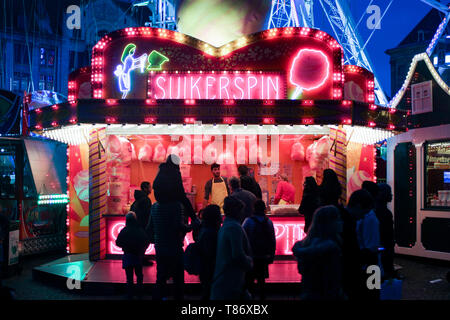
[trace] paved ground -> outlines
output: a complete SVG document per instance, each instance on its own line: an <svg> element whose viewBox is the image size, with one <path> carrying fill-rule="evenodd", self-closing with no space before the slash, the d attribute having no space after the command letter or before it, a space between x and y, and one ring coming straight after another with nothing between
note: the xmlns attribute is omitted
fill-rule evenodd
<svg viewBox="0 0 450 320"><path fill-rule="evenodd" d="M445 278L447 273L450 269L448 264L427 260L422 260L405 256L400 257L396 257L395 263L403 268L399 272L406 277L403 286L403 299L408 300L450 300L450 285ZM37 256L24 258L21 263L23 270L20 275L14 275L2 281L4 285L15 289L17 299L24 300L120 300L125 297L119 294L107 295L82 295L75 290L71 291L36 281L32 279L32 268L44 264L61 257L61 254L48 254ZM298 300L298 295L294 292L286 294L268 294L268 300ZM186 300L198 300L199 296L187 296Z"/></svg>

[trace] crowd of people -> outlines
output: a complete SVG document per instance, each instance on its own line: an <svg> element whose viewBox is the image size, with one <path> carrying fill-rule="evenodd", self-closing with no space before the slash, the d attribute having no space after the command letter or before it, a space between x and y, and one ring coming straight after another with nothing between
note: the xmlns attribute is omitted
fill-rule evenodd
<svg viewBox="0 0 450 320"><path fill-rule="evenodd" d="M269 265L274 262L276 245L275 230L271 221L266 215L266 204L261 198L261 188L254 178L248 175L248 167L239 166L239 177L223 178L220 174L220 164L211 165L212 178L205 185L205 207L196 215L184 191L179 167L180 159L175 155L170 155L165 163L161 164L153 185L156 203L152 204L148 196L153 191L150 182L143 182L140 190L135 191L135 201L126 217L126 225L117 238L116 244L124 250L123 263L127 278L128 297L142 296L143 273L142 266L145 262L145 251L150 243L154 243L155 249L157 276L153 299L160 300L168 298L167 281L173 279L175 299L182 300L184 295L184 273L188 251L183 250L184 236L192 231L197 250L189 250L189 255L195 253L203 300L247 300L255 298L266 299L265 281L269 276ZM305 218L305 238L294 245L292 251L298 263L298 270L302 277L302 298L307 300L354 299L379 299L379 290L369 290L366 284L368 266L379 266L384 278L396 277L393 262L394 251L393 218L386 204L392 200L391 188L386 184L378 185L367 180L361 189L354 192L345 207L340 199L342 190L336 174L332 169L326 169L323 173L323 180L319 186L313 177L306 177L299 211ZM277 191L277 202L292 203L294 192L286 177L280 176L281 185ZM138 284L133 284L135 274Z"/></svg>

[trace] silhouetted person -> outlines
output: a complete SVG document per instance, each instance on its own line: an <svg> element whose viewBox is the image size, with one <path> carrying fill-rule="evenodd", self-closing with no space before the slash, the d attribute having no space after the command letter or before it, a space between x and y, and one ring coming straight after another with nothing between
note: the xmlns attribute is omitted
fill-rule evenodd
<svg viewBox="0 0 450 320"><path fill-rule="evenodd" d="M180 158L176 155L172 154L167 157L166 162L159 165L159 170L153 183L154 196L157 202L162 203L181 202L184 208L184 215L192 219L192 221L196 221L197 219L191 203L187 197L183 186L179 163L180 165Z"/></svg>
<svg viewBox="0 0 450 320"><path fill-rule="evenodd" d="M298 268L299 272L302 276L302 293L301 298L305 300L339 300L344 298L342 283L342 263L341 240L339 234L342 228L342 224L339 211L335 206L325 206L320 208L314 213L313 220L310 230L305 239L296 243L292 249L292 251L298 262Z"/></svg>
<svg viewBox="0 0 450 320"><path fill-rule="evenodd" d="M369 192L374 200L376 200L378 196L379 189L378 185L374 182L369 180L363 181L361 188Z"/></svg>
<svg viewBox="0 0 450 320"><path fill-rule="evenodd" d="M380 244L384 249L381 253L381 260L385 278L391 278L395 276L394 263L394 248L395 244L394 235L394 224L392 212L388 209L387 204L392 201L392 194L391 187L387 184L380 184L379 186L375 212L379 222L380 236Z"/></svg>
<svg viewBox="0 0 450 320"><path fill-rule="evenodd" d="M229 180L229 184L231 192L231 196L235 197L244 203L244 207L241 213L241 218L239 219L242 224L246 217L252 216L254 211L254 204L257 199L255 195L249 191L242 189L240 185L240 181L237 177L233 177Z"/></svg>
<svg viewBox="0 0 450 320"><path fill-rule="evenodd" d="M134 195L135 200L131 206L129 211L135 212L138 224L142 229L146 230L149 220L151 211L151 207L152 203L148 195L151 193L151 186L150 182L145 181L141 183L141 190L135 190ZM148 266L154 263L148 258L144 257L143 264Z"/></svg>
<svg viewBox="0 0 450 320"><path fill-rule="evenodd" d="M209 205L202 210L201 225L197 241L199 248L201 260L199 276L203 291L202 296L202 300L209 300L210 298L211 286L215 269L217 248L217 237L222 221L220 207L216 205Z"/></svg>
<svg viewBox="0 0 450 320"><path fill-rule="evenodd" d="M249 176L248 173L248 167L244 165L239 165L238 168L239 177L240 177L241 188L248 191L252 192L258 199L262 199L262 192L260 186L253 177Z"/></svg>
<svg viewBox="0 0 450 320"><path fill-rule="evenodd" d="M261 301L265 299L265 279L269 277L269 264L273 263L275 255L276 244L275 231L272 221L266 216L266 207L264 201L260 200L257 200L254 205L254 214L243 222L243 226L250 243L253 261L253 269L247 273L247 287L254 293L254 283L256 279Z"/></svg>
<svg viewBox="0 0 450 320"><path fill-rule="evenodd" d="M150 198L148 197L151 192L151 185L148 181L141 182L141 190L134 190L134 196L135 200L131 206L130 211L136 212L136 217L139 225L144 229L147 227L151 209L152 204Z"/></svg>
<svg viewBox="0 0 450 320"><path fill-rule="evenodd" d="M135 293L134 287L133 272L136 276L137 292L138 296L142 296L143 282L142 262L147 248L150 242L148 237L144 230L139 225L134 212L129 212L126 216L126 225L120 232L116 240L116 245L122 248L124 253L122 261L122 266L126 273L127 283L128 298L132 298Z"/></svg>
<svg viewBox="0 0 450 320"><path fill-rule="evenodd" d="M379 266L379 251L380 243L379 222L374 211L374 200L368 191L361 189L354 192L350 197L348 204L347 209L357 220L356 231L360 253L360 273L361 277L360 281L361 289L361 298L365 299L374 300L379 299L379 290L375 289L369 290L366 283L368 277L367 268L372 265Z"/></svg>
<svg viewBox="0 0 450 320"><path fill-rule="evenodd" d="M299 213L304 215L305 223L304 232L307 233L312 222L314 213L319 206L319 201L318 186L314 177L310 176L305 178L305 181L303 185L303 194L301 203L298 209Z"/></svg>
<svg viewBox="0 0 450 320"><path fill-rule="evenodd" d="M229 196L224 199L224 207L225 219L223 224L219 231L217 247L216 264L211 291L211 300L233 300L250 298L245 289L245 275L253 266L250 247L246 234L240 222L241 212L244 205L241 201L234 197Z"/></svg>
<svg viewBox="0 0 450 320"><path fill-rule="evenodd" d="M323 172L323 177L322 182L319 187L319 202L320 206L331 205L338 206L340 197L342 192L342 188L337 176L335 172L331 169L325 169Z"/></svg>
<svg viewBox="0 0 450 320"><path fill-rule="evenodd" d="M182 300L184 297L184 279L183 242L186 233L192 231L192 225L188 225L186 215L184 215L184 210L189 210L189 215L193 222L199 221L193 212L191 203L187 198L182 184L181 175L179 168L179 157L175 155L170 155L165 163L160 165L158 173L153 185L157 202L151 206L151 215L147 229L155 246L156 259L157 265L157 275L156 286L153 296L154 300L159 300L166 296L166 283L169 278L173 277L175 288L175 300Z"/></svg>

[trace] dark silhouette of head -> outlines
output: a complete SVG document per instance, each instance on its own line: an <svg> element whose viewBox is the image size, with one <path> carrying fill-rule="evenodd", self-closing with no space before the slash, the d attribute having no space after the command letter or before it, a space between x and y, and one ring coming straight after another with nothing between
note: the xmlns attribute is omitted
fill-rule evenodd
<svg viewBox="0 0 450 320"><path fill-rule="evenodd" d="M142 191L147 195L149 195L151 192L151 186L150 182L147 181L143 181L140 186Z"/></svg>
<svg viewBox="0 0 450 320"><path fill-rule="evenodd" d="M241 214L242 210L244 207L244 203L235 197L231 196L227 196L226 198L225 196L223 208L225 216L239 220L241 218Z"/></svg>
<svg viewBox="0 0 450 320"><path fill-rule="evenodd" d="M202 209L202 225L206 227L219 228L222 222L220 207L216 205L209 205Z"/></svg>
<svg viewBox="0 0 450 320"><path fill-rule="evenodd" d="M342 192L342 188L340 184L336 173L331 169L325 169L323 172L323 179L319 189L321 202L321 205L337 205Z"/></svg>
<svg viewBox="0 0 450 320"><path fill-rule="evenodd" d="M371 210L374 208L374 200L370 193L364 189L360 189L352 193L348 202L347 208L349 212L359 219L361 218Z"/></svg>
<svg viewBox="0 0 450 320"><path fill-rule="evenodd" d="M166 164L168 165L177 167L179 170L180 159L178 155L174 154L170 154L167 158L166 160Z"/></svg>
<svg viewBox="0 0 450 320"><path fill-rule="evenodd" d="M377 202L379 202L385 204L386 204L392 201L393 197L391 188L388 184L384 183L378 185L378 193Z"/></svg>
<svg viewBox="0 0 450 320"><path fill-rule="evenodd" d="M248 175L248 167L245 165L239 165L238 168L238 172L240 176L244 176Z"/></svg>
<svg viewBox="0 0 450 320"><path fill-rule="evenodd" d="M314 177L310 176L308 176L307 178L306 176L303 186L304 186L303 193L316 193L318 189L318 186Z"/></svg>
<svg viewBox="0 0 450 320"><path fill-rule="evenodd" d="M254 215L264 216L266 213L266 206L264 201L259 199L255 201L254 206Z"/></svg>
<svg viewBox="0 0 450 320"><path fill-rule="evenodd" d="M232 191L237 190L241 188L241 184L240 179L236 177L231 177L229 181L229 185Z"/></svg>
<svg viewBox="0 0 450 320"><path fill-rule="evenodd" d="M333 205L324 206L317 209L314 214L312 223L307 235L304 241L304 245L309 245L313 238L318 238L324 240L335 240L340 241L338 235L342 230L342 228L339 210Z"/></svg>
<svg viewBox="0 0 450 320"><path fill-rule="evenodd" d="M379 189L378 185L375 182L367 180L362 183L362 189L363 189L369 192L374 199L376 199L378 194Z"/></svg>

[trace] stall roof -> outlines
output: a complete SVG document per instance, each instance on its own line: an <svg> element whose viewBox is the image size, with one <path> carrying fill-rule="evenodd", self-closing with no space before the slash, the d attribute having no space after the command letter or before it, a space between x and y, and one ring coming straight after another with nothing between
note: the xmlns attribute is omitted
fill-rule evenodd
<svg viewBox="0 0 450 320"><path fill-rule="evenodd" d="M141 100L90 99L75 101L33 110L31 114L31 128L36 131L58 128L79 123L96 124L188 124L200 122L204 124L224 124L233 125L238 124L273 125L354 125L391 130L403 131L407 129L408 121L408 111L385 108L372 104L346 100L155 100L151 99Z"/></svg>

